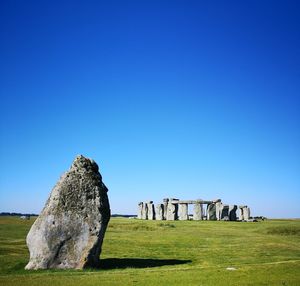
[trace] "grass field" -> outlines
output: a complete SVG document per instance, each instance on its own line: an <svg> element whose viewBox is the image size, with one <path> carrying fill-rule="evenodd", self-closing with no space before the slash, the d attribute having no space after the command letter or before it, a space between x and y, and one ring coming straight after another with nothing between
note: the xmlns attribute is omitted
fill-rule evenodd
<svg viewBox="0 0 300 286"><path fill-rule="evenodd" d="M67 270L25 271L24 267L27 263L29 254L25 243L25 239L33 220L28 221L13 217L0 217L0 285L44 286L67 285L203 285L300 285L300 220L271 220L255 223L224 222L210 221L177 221L173 222L161 221L143 221L121 218L111 218L104 242L101 256L102 264L102 270ZM226 270L230 267L236 270Z"/></svg>

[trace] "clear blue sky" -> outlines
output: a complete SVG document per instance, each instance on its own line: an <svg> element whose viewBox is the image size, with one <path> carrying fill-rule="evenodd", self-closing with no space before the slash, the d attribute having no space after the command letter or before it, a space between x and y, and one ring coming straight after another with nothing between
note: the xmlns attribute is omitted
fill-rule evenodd
<svg viewBox="0 0 300 286"><path fill-rule="evenodd" d="M294 1L132 1L21 1L3 0L0 4L0 79L1 113L0 211L39 212L60 175L69 168L75 156L81 154L93 158L99 165L104 181L108 187L112 213L135 213L138 201L153 199L157 204L165 197L177 197L183 199L206 199L221 198L225 203L250 205L253 214L271 217L300 217L300 1Z"/></svg>

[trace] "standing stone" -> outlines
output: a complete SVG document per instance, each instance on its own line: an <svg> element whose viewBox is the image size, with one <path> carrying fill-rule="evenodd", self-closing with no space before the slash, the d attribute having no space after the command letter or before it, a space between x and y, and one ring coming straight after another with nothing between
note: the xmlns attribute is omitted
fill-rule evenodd
<svg viewBox="0 0 300 286"><path fill-rule="evenodd" d="M187 220L189 219L188 214L188 204L183 203L179 203L178 209L179 217L178 216L179 220Z"/></svg>
<svg viewBox="0 0 300 286"><path fill-rule="evenodd" d="M202 208L202 204L198 203L194 204L194 209L193 220L201 220L203 219L203 215L202 212L203 212Z"/></svg>
<svg viewBox="0 0 300 286"><path fill-rule="evenodd" d="M164 205L162 204L157 204L156 207L156 212L155 217L156 215L156 220L163 220L164 214Z"/></svg>
<svg viewBox="0 0 300 286"><path fill-rule="evenodd" d="M140 202L138 205L138 213L137 217L138 219L142 219L143 211L143 202Z"/></svg>
<svg viewBox="0 0 300 286"><path fill-rule="evenodd" d="M151 202L147 203L148 209L148 220L155 220L155 211L153 201L149 201Z"/></svg>
<svg viewBox="0 0 300 286"><path fill-rule="evenodd" d="M168 198L164 198L166 199L163 199L163 209L164 207L163 212L163 220L166 220L167 218L168 203L169 199Z"/></svg>
<svg viewBox="0 0 300 286"><path fill-rule="evenodd" d="M171 198L168 203L167 208L167 220L177 220L178 218L178 203L174 204L171 202L176 200Z"/></svg>
<svg viewBox="0 0 300 286"><path fill-rule="evenodd" d="M203 214L202 218L203 220L207 220L207 211L208 205L206 204L204 205L202 205L202 216Z"/></svg>
<svg viewBox="0 0 300 286"><path fill-rule="evenodd" d="M142 219L147 220L148 218L148 204L147 203L143 203L143 204Z"/></svg>
<svg viewBox="0 0 300 286"><path fill-rule="evenodd" d="M229 220L229 205L223 205L222 207L220 219L223 220Z"/></svg>
<svg viewBox="0 0 300 286"><path fill-rule="evenodd" d="M212 204L208 204L207 209L207 220L217 220L216 213L216 204L214 203L210 203Z"/></svg>
<svg viewBox="0 0 300 286"><path fill-rule="evenodd" d="M110 217L110 210L106 187L98 170L98 166L95 162L80 155L74 161L69 171L62 175L60 179L52 191L43 210L32 226L27 236L27 244L30 254L30 260L24 269L42 269L57 268L64 269L71 268L82 269L88 267L99 267L99 257L104 236Z"/></svg>
<svg viewBox="0 0 300 286"><path fill-rule="evenodd" d="M246 206L243 208L244 220L248 221L250 218L250 208L249 208Z"/></svg>
<svg viewBox="0 0 300 286"><path fill-rule="evenodd" d="M244 220L244 207L246 206L239 206L239 220L242 221Z"/></svg>
<svg viewBox="0 0 300 286"><path fill-rule="evenodd" d="M216 202L215 207L216 205L216 220L221 220L222 216L222 212L224 205L220 202Z"/></svg>
<svg viewBox="0 0 300 286"><path fill-rule="evenodd" d="M228 214L230 222L231 221L236 221L237 219L236 213L237 207L237 205L229 205L229 209Z"/></svg>

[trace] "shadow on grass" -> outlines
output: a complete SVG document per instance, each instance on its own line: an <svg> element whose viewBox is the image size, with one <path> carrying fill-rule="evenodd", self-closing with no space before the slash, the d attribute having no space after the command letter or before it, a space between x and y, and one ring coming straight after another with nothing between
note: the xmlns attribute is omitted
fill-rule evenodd
<svg viewBox="0 0 300 286"><path fill-rule="evenodd" d="M187 260L167 259L153 259L131 258L108 258L106 259L101 259L100 262L100 269L114 269L135 268L139 268L158 267L168 265L176 265L189 263L193 262L191 260Z"/></svg>
<svg viewBox="0 0 300 286"><path fill-rule="evenodd" d="M84 269L84 271L88 271L109 270L115 269L138 268L148 268L164 266L171 265L177 265L190 263L193 261L189 260L165 259L153 259L131 258L108 258L106 259L101 259L98 267ZM19 262L9 268L0 270L0 274L11 274L15 273L32 274L32 273L36 274L48 272L51 273L62 273L71 272L75 269L49 269L29 270L25 270L24 268L28 262Z"/></svg>

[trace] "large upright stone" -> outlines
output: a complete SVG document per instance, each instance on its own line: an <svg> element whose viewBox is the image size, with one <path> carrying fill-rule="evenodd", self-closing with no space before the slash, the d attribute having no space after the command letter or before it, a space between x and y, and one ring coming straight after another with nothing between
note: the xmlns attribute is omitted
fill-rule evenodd
<svg viewBox="0 0 300 286"><path fill-rule="evenodd" d="M194 207L193 220L201 220L203 219L203 215L202 204L198 203L197 203L193 205L195 206Z"/></svg>
<svg viewBox="0 0 300 286"><path fill-rule="evenodd" d="M155 216L156 220L163 220L164 216L164 205L162 204L158 204L156 205L156 209Z"/></svg>
<svg viewBox="0 0 300 286"><path fill-rule="evenodd" d="M212 204L208 204L207 209L207 220L217 220L216 211L216 204L214 203L210 203Z"/></svg>
<svg viewBox="0 0 300 286"><path fill-rule="evenodd" d="M222 209L220 215L220 219L222 220L226 219L224 220L229 220L229 205L222 205Z"/></svg>
<svg viewBox="0 0 300 286"><path fill-rule="evenodd" d="M147 220L148 218L148 204L147 203L143 203L142 215L142 219Z"/></svg>
<svg viewBox="0 0 300 286"><path fill-rule="evenodd" d="M216 202L215 205L216 216L216 220L221 220L222 216L222 211L224 206L221 201L220 202Z"/></svg>
<svg viewBox="0 0 300 286"><path fill-rule="evenodd" d="M250 208L246 206L243 208L244 220L248 221L250 218Z"/></svg>
<svg viewBox="0 0 300 286"><path fill-rule="evenodd" d="M237 219L236 213L237 209L237 205L229 205L229 212L228 210L229 215L228 213L229 219L231 221L236 221Z"/></svg>
<svg viewBox="0 0 300 286"><path fill-rule="evenodd" d="M138 213L137 217L138 219L142 219L143 211L143 202L140 202L138 205Z"/></svg>
<svg viewBox="0 0 300 286"><path fill-rule="evenodd" d="M169 199L167 207L167 220L177 220L178 218L178 204L176 203L172 203L172 201L179 201L176 199L170 198L172 199Z"/></svg>
<svg viewBox="0 0 300 286"><path fill-rule="evenodd" d="M167 220L167 215L168 207L168 203L169 199L168 198L164 198L166 199L163 199L163 206L164 210L163 215L163 220Z"/></svg>
<svg viewBox="0 0 300 286"><path fill-rule="evenodd" d="M62 175L60 179L52 191L43 210L32 226L27 236L27 243L30 254L30 259L25 269L72 268L80 269L88 267L95 267L99 266L99 257L104 236L110 217L110 209L107 194L108 190L102 181L102 178L98 170L98 166L94 161L79 155L74 161L69 171Z"/></svg>
<svg viewBox="0 0 300 286"><path fill-rule="evenodd" d="M154 206L153 201L149 201L151 202L147 203L148 209L148 220L155 220L155 210Z"/></svg>
<svg viewBox="0 0 300 286"><path fill-rule="evenodd" d="M178 219L181 220L187 220L189 219L188 214L188 204L184 203L179 203L178 210Z"/></svg>
<svg viewBox="0 0 300 286"><path fill-rule="evenodd" d="M239 215L238 216L240 221L243 221L244 219L243 206L239 206Z"/></svg>

